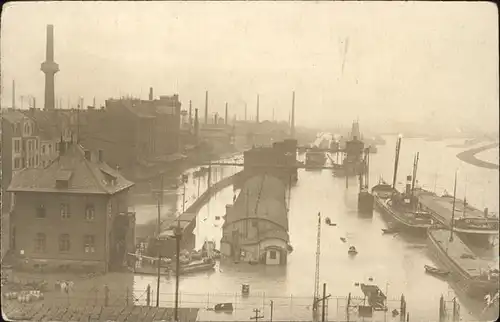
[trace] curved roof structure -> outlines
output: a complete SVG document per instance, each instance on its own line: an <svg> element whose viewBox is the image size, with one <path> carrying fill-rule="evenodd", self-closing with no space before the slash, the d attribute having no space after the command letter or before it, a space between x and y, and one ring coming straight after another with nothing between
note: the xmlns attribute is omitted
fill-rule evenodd
<svg viewBox="0 0 500 322"><path fill-rule="evenodd" d="M266 174L255 176L246 181L240 193L233 206L226 217L225 225L229 224L236 221L248 219L266 219L288 230L288 222L286 202L286 186L282 181L275 177Z"/></svg>

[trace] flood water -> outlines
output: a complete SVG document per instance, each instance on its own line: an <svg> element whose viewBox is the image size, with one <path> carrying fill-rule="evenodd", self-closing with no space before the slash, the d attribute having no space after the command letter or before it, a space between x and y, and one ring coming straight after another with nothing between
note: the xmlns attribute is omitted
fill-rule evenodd
<svg viewBox="0 0 500 322"><path fill-rule="evenodd" d="M299 179L296 186L291 189L289 221L291 244L295 250L289 255L287 265L279 267L254 266L243 263L221 262L215 272L180 277L181 306L207 308L221 302L231 302L236 304L236 311L231 315L215 315L211 312L200 313L204 319L219 320L249 319L254 308L261 309L264 315L269 318L269 301L274 300L274 320L311 320L311 308L314 285L318 214L322 214L321 235L320 284L327 283L327 292L333 296L328 305L328 320L345 319L346 301L335 297L345 297L351 292L359 296L355 283L376 283L389 297L389 312L382 320L391 321L390 310L399 307L399 297L404 294L412 321L430 321L438 319L439 298L442 294L447 300L454 297L455 291L447 282L425 274L424 265L433 265L428 253L425 239L411 239L402 236L382 235L381 231L387 224L376 211L372 218L361 218L357 212L358 179L349 179L347 190L345 178L334 178L330 170L314 171L299 170ZM487 207L497 214L499 209L498 190L499 170L482 169L462 162L455 155L465 149L445 147L461 140L428 142L422 139L403 139L398 174L398 188L402 191L406 175L411 173L414 153L420 152L417 177L419 186L441 193L445 190L453 192L454 170L458 170L457 196L461 198L466 194L468 202L480 209ZM216 221L215 216L224 216L226 204L231 204L235 192L231 186L215 195L199 212L195 229L197 249L207 240L214 240L220 246L222 219ZM387 144L378 148L378 153L370 155L370 187L376 184L380 176L388 181L392 180L393 165L396 137L385 137ZM152 193L143 191L134 196L138 224L154 220L157 214L156 200ZM485 319L476 313L482 309L481 303L466 300L458 293L458 299L462 304L461 315L464 321ZM164 277L161 283L161 305L172 305L176 279ZM182 187L164 198L164 212L174 212L182 206ZM140 296L148 283L156 290L156 278L135 276L135 296ZM240 170L236 167L221 168L214 166L212 178L216 180ZM192 200L197 194L198 180L191 177L186 187L186 200ZM244 299L240 294L243 282L250 285L251 295ZM350 245L355 245L359 253L353 258L348 256L347 251ZM326 217L338 225L331 227L323 224ZM207 180L202 178L199 182L201 191L206 188ZM347 238L344 244L339 237ZM498 247L491 253L498 254Z"/></svg>

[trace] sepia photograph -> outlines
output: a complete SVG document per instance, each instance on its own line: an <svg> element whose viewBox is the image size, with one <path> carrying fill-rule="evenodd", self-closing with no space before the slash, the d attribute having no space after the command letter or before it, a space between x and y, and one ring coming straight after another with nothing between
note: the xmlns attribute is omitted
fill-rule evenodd
<svg viewBox="0 0 500 322"><path fill-rule="evenodd" d="M497 6L492 2L416 1L13 1L2 4L0 33L1 316L7 321L203 322L207 321L416 322L496 321L499 317L499 154L499 39Z"/></svg>

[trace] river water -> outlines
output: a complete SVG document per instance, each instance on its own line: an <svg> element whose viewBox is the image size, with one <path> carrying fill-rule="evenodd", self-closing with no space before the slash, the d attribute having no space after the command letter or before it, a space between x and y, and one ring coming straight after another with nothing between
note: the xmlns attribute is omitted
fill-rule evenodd
<svg viewBox="0 0 500 322"><path fill-rule="evenodd" d="M332 294L327 310L328 320L346 319L346 297L350 292L359 296L359 289L353 284L366 282L376 284L387 293L389 300L389 313L376 319L387 321L395 320L390 313L394 308L398 308L401 294L405 296L412 321L437 321L440 295L450 300L455 294L454 289L446 282L425 274L423 265L433 265L428 253L425 240L381 234L381 229L386 227L386 223L376 211L372 218L360 218L357 213L357 199L358 183L356 178L349 179L347 190L345 179L333 177L331 170L313 171L299 170L299 179L296 186L291 189L289 224L291 243L294 248L285 267L252 266L242 263L221 262L215 272L180 277L181 306L207 308L221 302L234 302L237 308L233 314L217 314L205 311L200 313L201 319L217 321L241 319L248 320L256 307L268 319L270 314L270 300L274 301L274 320L311 320L311 307L314 285L318 212L332 220L337 226L321 225L320 284L327 283L327 292ZM429 142L422 139L403 139L398 174L398 188L403 189L406 175L411 173L414 153L420 152L417 178L419 185L436 192L453 191L454 172L458 170L457 196L462 197L466 194L469 203L481 209L487 207L497 214L499 206L498 193L499 170L482 169L462 162L455 155L464 149L445 147L450 144L461 143L453 140ZM224 216L226 205L231 203L235 192L231 186L215 195L199 212L195 233L197 237L196 245L200 248L205 240L215 240L219 248L220 243L222 220L215 220L215 216ZM370 156L370 186L376 185L379 176L391 182L392 176L396 137L385 137L387 144L378 148L378 152ZM146 186L142 186L133 197L138 224L155 220L157 213L156 199ZM482 308L482 304L466 299L458 292L458 300L462 303L461 316L466 321L486 319L478 313ZM162 216L182 208L182 188L165 192ZM186 200L191 201L207 187L207 178L193 179L191 175L186 188ZM163 277L161 284L161 305L168 306L172 305L175 282L173 278ZM149 283L156 290L156 279L152 277L135 276L135 294L139 297ZM214 167L212 177L214 181L241 170L236 167ZM354 259L346 255L349 245L355 245L359 253ZM250 285L250 295L247 299L240 295L243 282ZM344 244L339 237L347 238ZM498 254L498 248L491 253Z"/></svg>

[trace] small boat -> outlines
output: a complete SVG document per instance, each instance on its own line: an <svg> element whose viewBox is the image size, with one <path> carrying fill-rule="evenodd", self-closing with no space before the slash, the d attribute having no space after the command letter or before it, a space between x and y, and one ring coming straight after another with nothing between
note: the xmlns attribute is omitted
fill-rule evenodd
<svg viewBox="0 0 500 322"><path fill-rule="evenodd" d="M232 303L220 303L215 305L214 310L216 312L226 312L228 313L233 312L234 309Z"/></svg>
<svg viewBox="0 0 500 322"><path fill-rule="evenodd" d="M385 228L387 229L382 229L384 235L385 234L391 234L398 233L398 230L395 228Z"/></svg>
<svg viewBox="0 0 500 322"><path fill-rule="evenodd" d="M430 274L442 276L447 276L451 272L443 270L426 265L424 265L425 271Z"/></svg>
<svg viewBox="0 0 500 322"><path fill-rule="evenodd" d="M330 226L334 226L338 225L336 223L332 223L329 217L328 216L325 220L325 223Z"/></svg>
<svg viewBox="0 0 500 322"><path fill-rule="evenodd" d="M356 255L358 253L355 247L354 246L350 246L348 252L349 255Z"/></svg>

